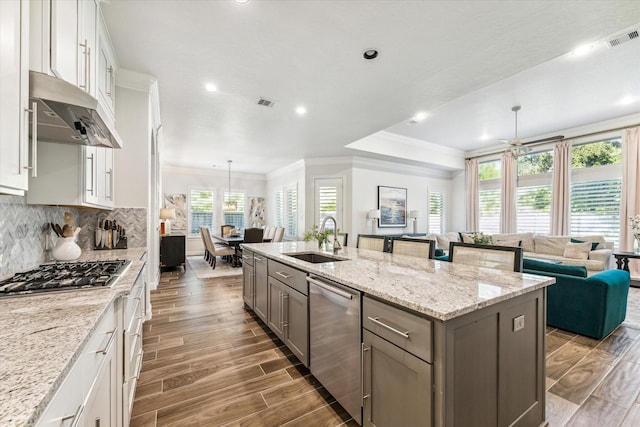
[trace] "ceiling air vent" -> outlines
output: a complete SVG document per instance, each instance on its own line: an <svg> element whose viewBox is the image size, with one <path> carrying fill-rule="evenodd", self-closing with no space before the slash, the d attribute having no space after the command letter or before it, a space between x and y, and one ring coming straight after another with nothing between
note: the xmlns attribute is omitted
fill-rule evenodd
<svg viewBox="0 0 640 427"><path fill-rule="evenodd" d="M406 124L414 126L418 124L420 122L414 119L409 119L411 120L406 121Z"/></svg>
<svg viewBox="0 0 640 427"><path fill-rule="evenodd" d="M257 102L257 106L258 105L271 108L275 105L275 102L264 98L259 98Z"/></svg>
<svg viewBox="0 0 640 427"><path fill-rule="evenodd" d="M611 48L616 47L624 43L638 38L639 36L638 30L633 30L617 36L607 41L607 45Z"/></svg>

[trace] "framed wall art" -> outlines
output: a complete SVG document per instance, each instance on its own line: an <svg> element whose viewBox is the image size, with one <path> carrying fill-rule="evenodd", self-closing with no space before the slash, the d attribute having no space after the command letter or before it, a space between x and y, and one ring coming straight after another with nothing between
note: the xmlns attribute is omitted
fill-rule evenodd
<svg viewBox="0 0 640 427"><path fill-rule="evenodd" d="M407 227L407 189L405 188L382 186L378 186L378 208L380 212L379 227L398 228Z"/></svg>

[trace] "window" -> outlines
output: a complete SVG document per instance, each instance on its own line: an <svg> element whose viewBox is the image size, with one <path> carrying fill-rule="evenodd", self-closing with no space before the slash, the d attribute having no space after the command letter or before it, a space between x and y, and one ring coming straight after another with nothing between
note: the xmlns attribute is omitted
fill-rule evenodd
<svg viewBox="0 0 640 427"><path fill-rule="evenodd" d="M297 235L297 218L298 210L297 189L297 185L295 184L285 188L285 202L284 206L285 230L285 236L288 237L295 238Z"/></svg>
<svg viewBox="0 0 640 427"><path fill-rule="evenodd" d="M224 211L224 225L232 225L239 229L243 229L244 227L245 194L242 192L230 192L232 193L225 192L223 202L231 201L236 203L236 210L232 211Z"/></svg>
<svg viewBox="0 0 640 427"><path fill-rule="evenodd" d="M443 233L446 231L445 216L445 192L434 192L429 192L428 207L428 233Z"/></svg>
<svg viewBox="0 0 640 427"><path fill-rule="evenodd" d="M621 139L614 139L573 146L572 151L571 193L570 198L571 209L570 222L570 235L603 235L607 241L614 241L616 246L619 242L621 179L622 174L621 161Z"/></svg>
<svg viewBox="0 0 640 427"><path fill-rule="evenodd" d="M316 212L315 216L316 224L319 228L326 217L331 216L335 219L338 224L338 228L344 230L344 226L341 226L342 222L342 178L315 179L315 201ZM333 222L328 222L325 227L329 230L333 230L334 226Z"/></svg>
<svg viewBox="0 0 640 427"><path fill-rule="evenodd" d="M275 213L276 221L275 219L276 226L285 227L284 222L284 207L283 196L283 192L280 188L275 194Z"/></svg>
<svg viewBox="0 0 640 427"><path fill-rule="evenodd" d="M518 175L517 198L517 229L518 233L530 232L538 234L550 234L551 230L552 175L553 169L553 155L552 150L520 156L517 161Z"/></svg>
<svg viewBox="0 0 640 427"><path fill-rule="evenodd" d="M483 162L478 165L479 175L479 230L468 230L471 231L481 231L485 233L499 233L500 229L500 213L501 199L500 176L501 160L495 160L493 161Z"/></svg>
<svg viewBox="0 0 640 427"><path fill-rule="evenodd" d="M190 234L200 235L200 227L203 226L213 229L214 219L214 192L210 190L191 190L190 193L189 203L190 215L189 221L190 225Z"/></svg>

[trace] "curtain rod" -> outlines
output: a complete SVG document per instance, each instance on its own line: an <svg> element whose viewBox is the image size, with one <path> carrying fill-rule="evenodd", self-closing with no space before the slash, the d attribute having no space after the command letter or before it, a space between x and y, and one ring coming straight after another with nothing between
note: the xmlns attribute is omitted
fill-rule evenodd
<svg viewBox="0 0 640 427"><path fill-rule="evenodd" d="M637 124L623 126L606 130L593 132L577 135L559 140L558 141L574 140L575 139L597 135L616 131L620 130L624 130L640 126L640 123L635 123ZM465 160L474 159L501 153L506 152L509 148L500 150L496 150L486 153L468 157L465 157ZM525 143L525 145L534 147L546 145L552 143L547 141L535 144L531 144L529 145Z"/></svg>

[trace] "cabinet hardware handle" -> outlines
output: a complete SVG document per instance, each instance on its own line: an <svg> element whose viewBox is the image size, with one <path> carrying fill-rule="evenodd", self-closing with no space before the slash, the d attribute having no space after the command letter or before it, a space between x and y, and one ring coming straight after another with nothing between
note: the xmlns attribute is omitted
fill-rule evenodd
<svg viewBox="0 0 640 427"><path fill-rule="evenodd" d="M111 335L111 336L105 347L101 350L99 350L95 352L96 354L100 353L104 355L106 355L116 335L115 333L117 329L113 329L115 330L106 333L107 335Z"/></svg>
<svg viewBox="0 0 640 427"><path fill-rule="evenodd" d="M84 66L84 84L80 84L77 86L83 89L88 93L89 92L87 79L88 81L88 60L87 56L88 46L87 40L85 38L84 43L80 43L79 46L83 48L83 55L85 63Z"/></svg>
<svg viewBox="0 0 640 427"><path fill-rule="evenodd" d="M71 427L76 427L78 424L80 420L81 415L84 409L84 405L81 404L77 409L75 413L64 417L60 420L61 424L68 420L72 420L71 425Z"/></svg>
<svg viewBox="0 0 640 427"><path fill-rule="evenodd" d="M347 299L353 299L354 295L332 286L313 278L307 276L306 280L310 283L312 283L323 289Z"/></svg>
<svg viewBox="0 0 640 427"><path fill-rule="evenodd" d="M288 331L289 333L288 324L288 306L289 294L285 292L283 292L282 296L282 300L283 322L283 332L285 339L288 339ZM287 308L284 307L285 302L285 300L287 304Z"/></svg>
<svg viewBox="0 0 640 427"><path fill-rule="evenodd" d="M371 349L365 347L364 343L361 343L361 388L362 402L362 406L364 406L364 400L368 398L370 394L365 394L365 352L369 351Z"/></svg>
<svg viewBox="0 0 640 427"><path fill-rule="evenodd" d="M114 67L111 66L107 67L107 72L109 76L108 87L109 88L105 88L107 96L111 97L112 95L112 88L113 72L113 68Z"/></svg>
<svg viewBox="0 0 640 427"><path fill-rule="evenodd" d="M410 339L409 335L410 331L403 332L395 328L384 323L379 320L379 317L372 317L368 316L368 319L373 322L397 334L405 338Z"/></svg>
<svg viewBox="0 0 640 427"><path fill-rule="evenodd" d="M95 170L94 163L95 163L94 158L94 153L91 153L87 158L87 160L90 160L91 164L91 169L90 167L91 175L91 181L90 179L91 184L91 188L86 190L86 191L91 193L92 197L94 194L94 186L95 188L94 181L94 168Z"/></svg>
<svg viewBox="0 0 640 427"><path fill-rule="evenodd" d="M91 51L90 47L87 47L87 51L86 68L87 69L86 74L87 72L86 78L87 92L90 93L91 91L91 72L90 74L91 66L90 61L91 55Z"/></svg>
<svg viewBox="0 0 640 427"><path fill-rule="evenodd" d="M26 113L31 113L33 117L32 119L32 123L31 154L31 165L24 166L20 167L22 163L22 150L20 150L19 165L19 173L21 174L23 169L31 170L31 177L36 178L37 176L37 146L38 134L37 129L38 125L37 116L37 102L33 101L31 105L31 109L25 109Z"/></svg>
<svg viewBox="0 0 640 427"><path fill-rule="evenodd" d="M292 277L292 276L285 273L284 273L277 271L274 273L280 276L285 279L288 279Z"/></svg>
<svg viewBox="0 0 640 427"><path fill-rule="evenodd" d="M105 189L105 199L112 200L112 198L113 176L112 169L109 170L104 173L109 176L108 183L109 181L109 186L108 193Z"/></svg>

